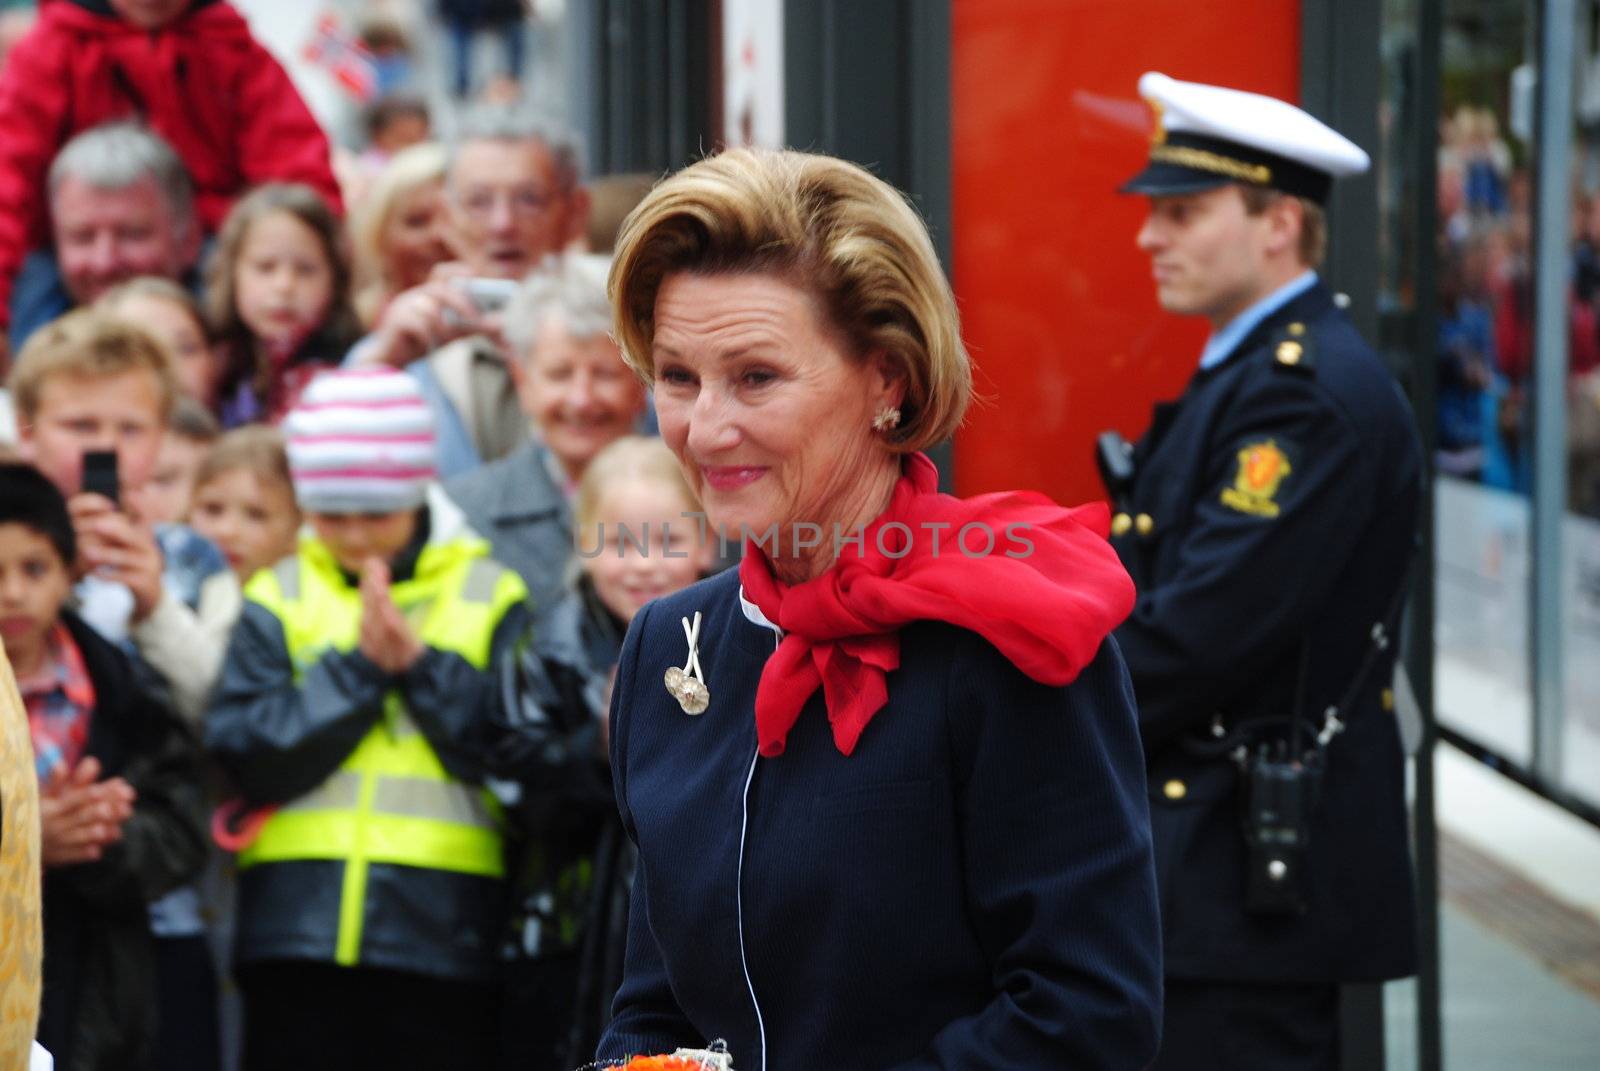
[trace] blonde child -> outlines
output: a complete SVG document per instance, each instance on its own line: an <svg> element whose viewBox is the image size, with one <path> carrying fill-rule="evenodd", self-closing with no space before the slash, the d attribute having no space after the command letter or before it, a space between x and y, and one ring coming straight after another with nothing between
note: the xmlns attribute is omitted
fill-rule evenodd
<svg viewBox="0 0 1600 1071"><path fill-rule="evenodd" d="M238 202L225 222L207 272L206 312L223 360L220 415L225 428L258 421L279 422L316 374L338 364L361 331L351 303L351 267L341 224L325 201L307 186L272 183L257 189Z"/></svg>
<svg viewBox="0 0 1600 1071"><path fill-rule="evenodd" d="M221 550L242 586L255 573L294 553L301 517L295 497L284 440L279 430L267 426L255 425L233 430L222 437L199 466L190 524Z"/></svg>
<svg viewBox="0 0 1600 1071"><path fill-rule="evenodd" d="M130 638L143 657L168 680L176 709L190 721L197 721L221 662L227 631L238 611L239 588L217 549L185 525L158 523L150 518L151 483L179 396L170 353L153 334L91 307L71 313L36 332L21 353L10 381L18 415L20 454L48 477L69 500L82 564L90 571L75 588L82 617L116 643ZM83 487L83 459L86 452L110 450L116 454L117 501Z"/></svg>
<svg viewBox="0 0 1600 1071"><path fill-rule="evenodd" d="M95 302L96 308L119 318L142 326L167 344L174 359L174 369L181 392L198 401L210 412L216 412L222 370L211 345L204 317L194 296L182 286L168 278L141 276L112 289Z"/></svg>
<svg viewBox="0 0 1600 1071"><path fill-rule="evenodd" d="M612 678L628 624L647 602L684 588L706 573L713 561L712 544L697 545L698 526L692 516L700 508L672 453L659 439L627 435L601 450L585 469L574 501L576 564L568 594L543 611L531 637L506 667L509 727L501 777L517 787L509 795L518 839L513 846L513 907L500 1041L509 1066L574 1067L592 1055L619 979L626 911L627 839L617 826L604 753L604 728Z"/></svg>

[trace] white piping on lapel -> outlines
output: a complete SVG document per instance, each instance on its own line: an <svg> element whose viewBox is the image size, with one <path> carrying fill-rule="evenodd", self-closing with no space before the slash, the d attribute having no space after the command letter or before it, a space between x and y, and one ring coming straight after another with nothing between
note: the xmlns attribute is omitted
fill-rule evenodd
<svg viewBox="0 0 1600 1071"><path fill-rule="evenodd" d="M739 599L742 611L747 620L759 626L769 629L775 633L776 642L781 642L784 633L776 624L769 620L758 606L746 598L742 584L739 589Z"/></svg>

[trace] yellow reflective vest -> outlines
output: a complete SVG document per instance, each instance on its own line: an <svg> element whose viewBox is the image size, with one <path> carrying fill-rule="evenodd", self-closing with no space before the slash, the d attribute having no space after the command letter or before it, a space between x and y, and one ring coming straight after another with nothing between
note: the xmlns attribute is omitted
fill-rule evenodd
<svg viewBox="0 0 1600 1071"><path fill-rule="evenodd" d="M504 874L500 809L486 790L455 780L413 721L398 689L385 694L383 716L334 772L320 786L280 807L264 823L257 838L237 858L242 869L286 861L344 861L335 962L349 966L359 961L368 869L373 864L401 865L498 879ZM509 608L527 596L522 580L487 557L488 544L476 539L458 539L424 546L412 578L391 585L391 595L425 646L458 654L471 665L487 671L495 627ZM273 613L282 624L296 680L329 649L347 652L357 647L362 613L359 590L346 582L329 548L316 539L305 539L298 553L250 579L244 594Z"/></svg>

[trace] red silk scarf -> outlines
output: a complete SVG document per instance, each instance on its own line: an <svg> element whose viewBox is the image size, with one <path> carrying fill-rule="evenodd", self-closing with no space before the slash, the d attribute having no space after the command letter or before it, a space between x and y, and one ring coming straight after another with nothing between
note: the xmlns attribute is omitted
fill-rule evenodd
<svg viewBox="0 0 1600 1071"><path fill-rule="evenodd" d="M850 756L867 724L887 701L886 674L900 666L900 627L918 620L943 621L980 634L1030 678L1053 687L1070 683L1095 655L1105 638L1133 609L1135 588L1108 541L1109 511L1103 503L1066 509L1035 492L1005 492L960 499L937 492L937 469L924 454L910 455L887 508L855 541L842 542L838 560L821 575L792 587L778 580L762 547L748 544L739 572L745 595L784 635L763 670L755 700L759 750L767 758L782 755L787 736L810 697L822 687L836 747Z"/></svg>

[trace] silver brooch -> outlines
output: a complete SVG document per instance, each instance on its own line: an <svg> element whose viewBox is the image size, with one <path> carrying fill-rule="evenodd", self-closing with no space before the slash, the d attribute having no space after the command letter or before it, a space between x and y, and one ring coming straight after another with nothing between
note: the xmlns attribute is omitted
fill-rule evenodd
<svg viewBox="0 0 1600 1071"><path fill-rule="evenodd" d="M698 657L698 639L703 615L697 611L692 622L686 617L681 619L688 644L688 659L683 667L672 666L665 672L665 685L668 691L678 702L686 714L693 715L701 714L709 707L709 691L704 681L704 675Z"/></svg>

